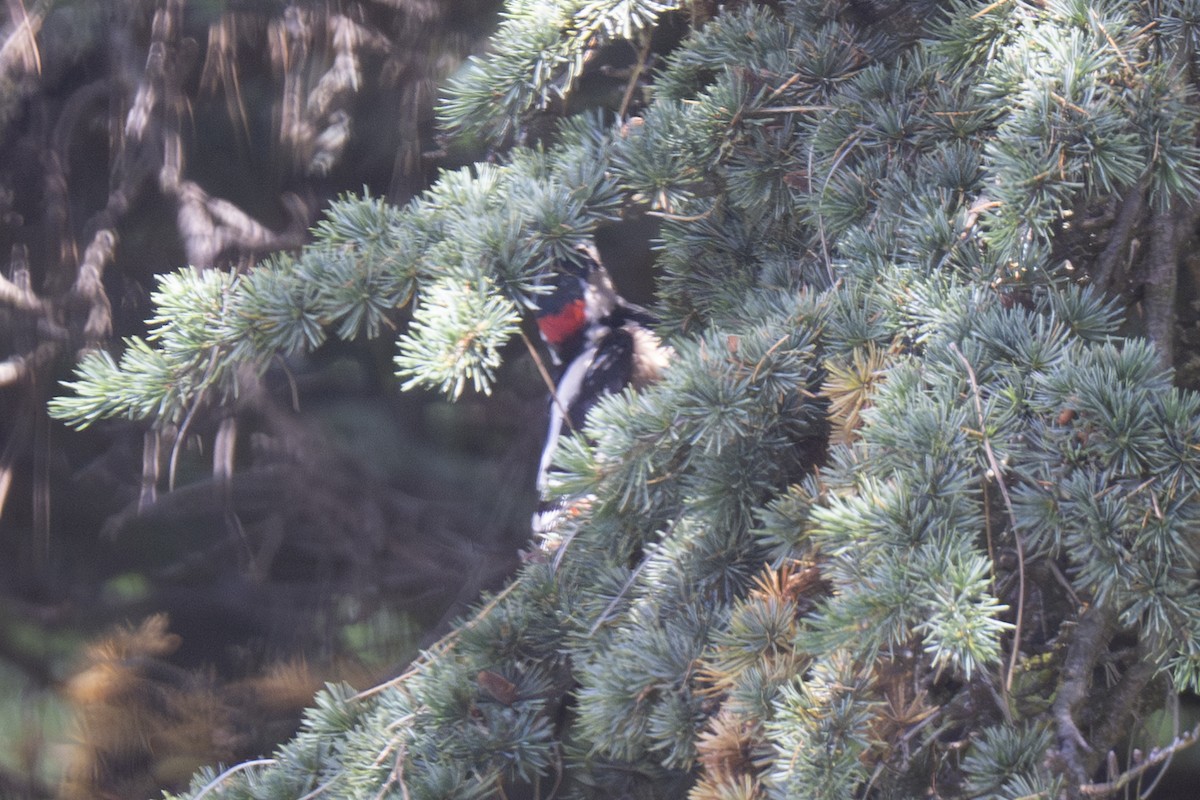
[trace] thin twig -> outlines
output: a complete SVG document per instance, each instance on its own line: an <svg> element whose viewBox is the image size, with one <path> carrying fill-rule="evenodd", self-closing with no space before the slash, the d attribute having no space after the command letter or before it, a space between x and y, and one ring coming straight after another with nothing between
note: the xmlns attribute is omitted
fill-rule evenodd
<svg viewBox="0 0 1200 800"><path fill-rule="evenodd" d="M546 368L539 353L523 330L519 330L519 335L532 357L539 373L543 380L550 394L552 401L562 415L567 426L571 433L577 433L572 423L567 409L558 397L556 384Z"/></svg>
<svg viewBox="0 0 1200 800"><path fill-rule="evenodd" d="M588 636L593 636L608 619L609 615L632 587L638 577L650 561L652 553L644 556L639 564L631 574L619 591L597 619L589 631ZM671 523L661 539L666 540L671 534L680 520L677 516Z"/></svg>
<svg viewBox="0 0 1200 800"><path fill-rule="evenodd" d="M694 215L679 215L668 212L651 210L645 212L646 216L654 217L676 222L695 222L703 220L710 216L716 209L716 204L705 211Z"/></svg>
<svg viewBox="0 0 1200 800"><path fill-rule="evenodd" d="M790 338L792 334L788 333L775 342L763 355L756 364L750 379L752 383L756 381L760 370L765 364L767 358L773 354L775 350L787 342Z"/></svg>
<svg viewBox="0 0 1200 800"><path fill-rule="evenodd" d="M396 677L357 693L349 698L350 701L358 701L374 695L389 688L402 684L415 675L419 673L420 669L430 658L447 652L462 633L471 630L490 614L507 595L520 585L520 580L514 580L485 605L469 620L461 626L451 631L436 642L415 661L413 667Z"/></svg>
<svg viewBox="0 0 1200 800"><path fill-rule="evenodd" d="M996 0L996 1L972 15L970 19L974 20L978 19L1005 4L1010 0Z"/></svg>
<svg viewBox="0 0 1200 800"><path fill-rule="evenodd" d="M1143 762L1121 774L1112 781L1079 785L1079 794L1094 797L1102 797L1114 794L1124 788L1136 778L1140 777L1151 768L1169 759L1176 752L1192 745L1200 738L1200 723L1190 731L1178 737L1169 745L1161 749L1155 748Z"/></svg>
<svg viewBox="0 0 1200 800"><path fill-rule="evenodd" d="M46 303L27 287L21 286L15 283L0 273L0 303L4 303L21 310L42 313L46 307Z"/></svg>
<svg viewBox="0 0 1200 800"><path fill-rule="evenodd" d="M593 636L598 630L608 619L609 615L632 587L637 578L645 567L649 562L649 556L643 558L641 562L630 575L617 594L606 607L588 632L589 637Z"/></svg>
<svg viewBox="0 0 1200 800"><path fill-rule="evenodd" d="M23 69L42 74L42 59L37 43L37 36L41 29L50 2L43 0L36 5L32 13L26 8L23 0L19 0L16 4L20 11L10 3L10 16L15 25L0 47L0 68L6 71L20 60ZM21 17L18 24L17 16Z"/></svg>
<svg viewBox="0 0 1200 800"><path fill-rule="evenodd" d="M292 410L296 413L300 413L300 400L298 386L295 376L288 364L281 354L276 353L274 358L280 366L288 383L290 391Z"/></svg>
<svg viewBox="0 0 1200 800"><path fill-rule="evenodd" d="M403 741L398 749L395 745L396 739L392 740L376 759L372 766L380 766L389 755L395 754L395 762L385 782L376 795L374 800L382 800L393 785L399 784L403 797L407 800L409 794L406 786L403 781L403 763L407 748ZM412 718L411 714L405 718Z"/></svg>
<svg viewBox="0 0 1200 800"><path fill-rule="evenodd" d="M1076 593L1070 582L1054 560L1047 559L1045 563L1047 563L1055 580L1065 589L1077 608L1082 607L1083 602Z"/></svg>
<svg viewBox="0 0 1200 800"><path fill-rule="evenodd" d="M771 106L748 110L742 113L743 117L751 118L775 116L794 113L809 113L834 110L833 106L811 105L790 105L786 106Z"/></svg>
<svg viewBox="0 0 1200 800"><path fill-rule="evenodd" d="M642 36L644 40L638 54L636 63L631 72L630 78L624 92L618 112L618 119L624 120L633 96L643 72L651 49L652 37L648 32L643 32Z"/></svg>
<svg viewBox="0 0 1200 800"><path fill-rule="evenodd" d="M204 389L200 388L197 392L180 426L173 444L169 460L168 471L168 490L174 490L177 463L179 452L195 414L204 398ZM221 349L214 346L205 373L198 385L202 387L209 381L215 369Z"/></svg>
<svg viewBox="0 0 1200 800"><path fill-rule="evenodd" d="M245 762L231 767L216 777L202 788L194 797L193 800L201 800L205 795L214 790L217 786L228 778L237 773L254 767L263 766L272 766L277 764L276 759L270 758L265 758Z"/></svg>
<svg viewBox="0 0 1200 800"><path fill-rule="evenodd" d="M564 775L564 770L563 766L561 750L556 748L555 768L556 774L555 782L545 800L555 800L562 783Z"/></svg>
<svg viewBox="0 0 1200 800"><path fill-rule="evenodd" d="M1099 17L1095 10L1089 7L1088 10L1088 15L1104 36L1122 63L1126 73L1132 75L1135 71L1114 39L1110 34Z"/></svg>
<svg viewBox="0 0 1200 800"><path fill-rule="evenodd" d="M312 800L327 791L337 780L340 774L321 784L311 791L297 798L297 800Z"/></svg>
<svg viewBox="0 0 1200 800"><path fill-rule="evenodd" d="M784 92L800 80L804 73L802 72L797 72L790 77L780 85L773 90L763 102L770 103L774 101Z"/></svg>
<svg viewBox="0 0 1200 800"><path fill-rule="evenodd" d="M1172 722L1172 730L1173 740L1180 736L1180 697L1172 685L1168 684L1166 688L1166 703L1171 708ZM1171 752L1163 763L1162 768L1147 787L1143 791L1141 778L1138 782L1137 800L1146 800L1151 797L1162 779L1167 774L1175 753Z"/></svg>
<svg viewBox="0 0 1200 800"><path fill-rule="evenodd" d="M32 351L24 355L15 355L5 360L0 363L0 387L8 386L16 383L31 375L35 375L58 353L58 345L53 342L42 342Z"/></svg>
<svg viewBox="0 0 1200 800"><path fill-rule="evenodd" d="M970 363L953 341L948 347L964 364L972 391L980 428L980 434L989 465L1000 491L1010 520L1018 561L1018 597L1013 642L1005 683L1005 691L1010 693L1020 647L1025 597L1025 564L1023 543L1017 527L1017 519L1003 475L1001 467L996 457L986 430L986 424L980 391L975 373Z"/></svg>
<svg viewBox="0 0 1200 800"><path fill-rule="evenodd" d="M823 198L835 174L843 161L862 137L861 131L856 131L841 142L835 151L833 160L821 188L818 196ZM818 214L818 231L827 273L831 284L835 280L824 223L824 214ZM808 171L810 177L813 173L814 148L810 147L808 155Z"/></svg>

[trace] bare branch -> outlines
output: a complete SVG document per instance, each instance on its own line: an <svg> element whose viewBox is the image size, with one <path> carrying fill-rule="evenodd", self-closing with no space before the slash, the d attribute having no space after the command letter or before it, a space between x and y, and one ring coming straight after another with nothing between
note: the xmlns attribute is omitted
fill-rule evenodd
<svg viewBox="0 0 1200 800"><path fill-rule="evenodd" d="M42 342L33 352L22 355L14 355L0 363L0 387L15 384L46 364L54 355L57 349L57 344L53 342Z"/></svg>
<svg viewBox="0 0 1200 800"><path fill-rule="evenodd" d="M1085 782L1092 771L1091 765L1098 757L1077 726L1076 715L1087 700L1095 668L1100 656L1111 640L1115 629L1116 612L1105 606L1091 605L1083 612L1078 622L1061 671L1062 676L1052 708L1053 715L1057 728L1059 769L1072 781L1078 784Z"/></svg>
<svg viewBox="0 0 1200 800"><path fill-rule="evenodd" d="M85 251L71 293L88 304L88 314L83 331L85 342L91 345L108 337L111 332L111 305L102 283L102 275L105 268L113 259L118 238L114 230L105 228L97 231Z"/></svg>
<svg viewBox="0 0 1200 800"><path fill-rule="evenodd" d="M214 266L222 254L231 251L242 253L256 253L299 246L303 239L302 220L295 220L285 231L278 233L267 228L230 201L210 195L194 181L184 180L163 187L178 201L177 222L189 263L201 269ZM303 212L302 204L290 206L289 210L294 214Z"/></svg>
<svg viewBox="0 0 1200 800"><path fill-rule="evenodd" d="M19 310L37 313L46 313L46 303L34 293L28 284L28 268L24 266L25 258L24 247L14 246L10 270L17 280L11 280L0 273L0 302Z"/></svg>
<svg viewBox="0 0 1200 800"><path fill-rule="evenodd" d="M1104 704L1096 703L1102 710L1101 721L1094 727L1092 739L1094 748L1100 752L1108 751L1129 733L1129 721L1138 711L1141 706L1144 690L1159 671L1159 666L1144 633L1136 649L1135 660L1126 669L1117 683L1106 694Z"/></svg>
<svg viewBox="0 0 1200 800"><path fill-rule="evenodd" d="M1157 348L1162 366L1170 367L1174 365L1175 310L1182 244L1196 221L1197 211L1172 207L1154 213L1151 217L1149 246L1141 282L1144 287L1143 303L1147 337Z"/></svg>
<svg viewBox="0 0 1200 800"><path fill-rule="evenodd" d="M1177 752L1190 746L1200 739L1200 723L1190 731L1176 738L1166 747L1152 750L1145 760L1121 774L1114 779L1104 783L1090 783L1079 786L1079 794L1088 797L1105 797L1118 793L1150 769L1164 762Z"/></svg>
<svg viewBox="0 0 1200 800"><path fill-rule="evenodd" d="M1111 226L1108 241L1091 272L1091 280L1102 292L1112 292L1127 275L1133 234L1142 216L1145 198L1150 178L1146 175L1130 188L1121 202L1115 223Z"/></svg>
<svg viewBox="0 0 1200 800"><path fill-rule="evenodd" d="M1003 470L994 452L986 428L986 421L980 391L974 369L955 343L951 343L950 348L965 366L972 393L984 449L992 476L999 487L1010 522L1010 527L1014 540L1018 563L1018 596L1012 648L1004 686L1006 693L1011 691L1020 647L1024 614L1025 596L1025 567L1024 546L1017 525L1017 517L1003 475ZM1005 704L1003 709L1006 716L1011 713Z"/></svg>
<svg viewBox="0 0 1200 800"><path fill-rule="evenodd" d="M0 47L0 71L19 70L28 73L41 73L41 58L36 38L42 24L49 3L44 0L38 2L32 12L26 8L23 0L7 0L10 22L10 27L5 33L3 44Z"/></svg>

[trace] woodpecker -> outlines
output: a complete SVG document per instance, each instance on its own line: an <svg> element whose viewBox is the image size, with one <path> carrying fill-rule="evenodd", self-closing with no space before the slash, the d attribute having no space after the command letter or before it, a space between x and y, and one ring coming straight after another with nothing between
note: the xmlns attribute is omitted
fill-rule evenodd
<svg viewBox="0 0 1200 800"><path fill-rule="evenodd" d="M590 410L601 398L630 386L638 390L658 380L673 353L650 328L656 321L646 310L625 300L617 292L594 247L580 248L577 260L559 260L550 281L551 291L539 297L536 316L539 332L553 362L559 369L550 403L549 422L538 471L537 486L541 500L533 521L534 532L544 536L553 532L564 509L563 501L547 498L549 475L560 437L580 431Z"/></svg>

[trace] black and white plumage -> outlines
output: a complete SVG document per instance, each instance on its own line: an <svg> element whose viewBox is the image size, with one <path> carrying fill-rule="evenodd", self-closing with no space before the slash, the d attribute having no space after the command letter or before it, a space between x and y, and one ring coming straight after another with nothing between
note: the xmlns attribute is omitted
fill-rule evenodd
<svg viewBox="0 0 1200 800"><path fill-rule="evenodd" d="M654 319L649 313L619 296L593 248L580 252L579 262L560 262L552 280L552 291L539 298L537 317L539 332L555 364L561 367L550 403L550 417L536 483L542 500L533 521L534 532L543 535L552 532L562 514L564 503L546 497L554 455L561 436L581 431L588 413L603 396L619 392L629 385L638 390L658 379L672 354L651 329Z"/></svg>

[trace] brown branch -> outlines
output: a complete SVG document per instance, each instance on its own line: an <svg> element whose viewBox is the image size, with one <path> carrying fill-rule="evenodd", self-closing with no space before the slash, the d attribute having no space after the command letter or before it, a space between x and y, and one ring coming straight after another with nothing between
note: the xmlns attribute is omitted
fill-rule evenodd
<svg viewBox="0 0 1200 800"><path fill-rule="evenodd" d="M50 361L57 352L57 343L51 342L43 342L31 352L23 355L14 355L0 362L0 387L14 384L33 374ZM0 497L0 508L4 501Z"/></svg>
<svg viewBox="0 0 1200 800"><path fill-rule="evenodd" d="M206 795L213 791L229 778L238 773L257 767L273 766L278 762L274 758L263 758L241 763L227 769L208 783L195 795L194 800L201 800Z"/></svg>
<svg viewBox="0 0 1200 800"><path fill-rule="evenodd" d="M111 332L111 305L102 283L103 270L113 259L118 238L114 229L104 228L97 231L84 253L71 293L86 304L88 311L83 328L83 337L86 345L92 346L107 338Z"/></svg>
<svg viewBox="0 0 1200 800"><path fill-rule="evenodd" d="M1119 284L1128 268L1129 252L1132 237L1138 223L1141 219L1150 177L1146 174L1128 191L1122 200L1114 223L1111 227L1107 244L1090 272L1092 283L1103 292L1110 292Z"/></svg>
<svg viewBox="0 0 1200 800"><path fill-rule="evenodd" d="M1182 245L1195 221L1197 212L1174 207L1153 212L1150 223L1150 242L1141 282L1144 287L1143 303L1147 338L1156 346L1162 366L1169 367L1174 363L1175 308Z"/></svg>
<svg viewBox="0 0 1200 800"><path fill-rule="evenodd" d="M742 116L746 118L752 118L778 116L787 114L825 112L834 110L834 106L814 105L789 105L785 106L767 106L745 111Z"/></svg>
<svg viewBox="0 0 1200 800"><path fill-rule="evenodd" d="M32 426L18 422L8 430L8 439L0 455L0 519L4 518L3 513L19 459L24 455L32 441ZM24 416L27 420L28 408L23 408L12 415L14 420L19 420Z"/></svg>
<svg viewBox="0 0 1200 800"><path fill-rule="evenodd" d="M37 36L41 29L49 2L41 0L32 12L27 9L23 0L8 0L7 4L11 26L0 48L0 72L20 70L28 74L40 73L42 68L41 56L37 43Z"/></svg>
<svg viewBox="0 0 1200 800"><path fill-rule="evenodd" d="M188 180L175 180L181 168L181 159L169 160L173 175L162 183L162 190L178 202L177 225L183 240L189 264L199 268L208 268L214 266L221 254L232 251L240 254L257 253L300 246L303 241L302 220L294 219L287 229L278 233L264 226L232 202L209 194L195 182ZM294 215L306 211L302 203L289 205L289 209Z"/></svg>
<svg viewBox="0 0 1200 800"><path fill-rule="evenodd" d="M641 77L644 72L651 48L652 38L649 32L642 32L642 36L644 40L639 50L636 63L633 67L620 104L617 116L619 120L625 120L631 102Z"/></svg>
<svg viewBox="0 0 1200 800"><path fill-rule="evenodd" d="M542 379L548 390L552 401L563 416L564 421L572 434L578 433L571 422L567 408L558 397L556 384L548 371L537 350L524 331L519 331L519 335L532 358Z"/></svg>
<svg viewBox="0 0 1200 800"><path fill-rule="evenodd" d="M139 513L149 508L157 502L157 489L161 468L161 432L156 426L144 431L141 483L137 508Z"/></svg>
<svg viewBox="0 0 1200 800"><path fill-rule="evenodd" d="M1006 4L1010 0L995 0L995 1L974 14L971 17L972 20L979 19L992 11Z"/></svg>
<svg viewBox="0 0 1200 800"><path fill-rule="evenodd" d="M276 107L279 141L297 165L307 160L308 144L314 134L313 127L306 117L303 78L309 54L313 47L313 24L307 13L299 12L287 22L280 19L271 20L268 30L268 52L274 72L282 79L281 97Z"/></svg>
<svg viewBox="0 0 1200 800"><path fill-rule="evenodd" d="M1166 761L1179 751L1194 744L1200 737L1200 723L1190 731L1176 738L1166 747L1153 749L1145 760L1121 774L1114 779L1104 783L1092 783L1080 785L1078 789L1080 795L1090 797L1106 797L1119 792L1150 769Z"/></svg>
<svg viewBox="0 0 1200 800"><path fill-rule="evenodd" d="M297 246L302 243L305 220L293 219L287 230L282 233L271 231L232 202L209 194L199 184L184 177L185 160L183 142L179 128L179 116L186 103L180 83L182 76L170 57L175 53L180 9L178 0L170 1L155 14L154 29L155 38L146 64L145 77L127 119L126 132L132 139L140 139L146 135L149 121L159 109L165 109L169 114L161 114L162 159L158 180L160 190L177 202L177 226L183 241L188 262L199 268L213 267L221 254L232 250L242 255ZM290 203L288 209L291 216L308 214L302 204Z"/></svg>
<svg viewBox="0 0 1200 800"><path fill-rule="evenodd" d="M1072 783L1083 784L1092 772L1099 757L1080 731L1076 722L1076 715L1087 700L1095 668L1102 653L1110 642L1115 630L1116 612L1105 606L1092 605L1083 612L1078 622L1064 661L1062 675L1052 708L1058 739L1057 767Z"/></svg>
<svg viewBox="0 0 1200 800"><path fill-rule="evenodd" d="M1127 667L1120 680L1106 695L1101 714L1101 722L1093 729L1092 742L1096 752L1107 752L1128 734L1130 720L1137 711L1145 689L1159 671L1144 637L1135 650L1134 662Z"/></svg>
<svg viewBox="0 0 1200 800"><path fill-rule="evenodd" d="M19 310L42 313L46 310L46 303L40 298L27 286L18 285L0 273L0 302Z"/></svg>
<svg viewBox="0 0 1200 800"><path fill-rule="evenodd" d="M112 327L111 305L102 281L104 270L113 260L118 242L117 227L156 165L149 163L151 149L143 148L136 156L122 150L113 159L118 184L109 194L104 207L87 222L92 236L79 261L68 297L68 308L83 316L82 330L72 329L82 339L83 347L94 347L110 335ZM68 227L69 187L66 166L73 136L84 110L124 84L119 78L96 80L74 93L55 126L52 149L47 158L47 215L59 228L59 240L64 243L61 256L64 263L76 261L77 247ZM147 61L147 78L140 87L126 120L125 130L134 141L140 141L153 109L145 105L158 93L152 90L161 74L164 53L162 42L156 38ZM155 35L160 36L165 26L160 23L161 9L155 16Z"/></svg>
<svg viewBox="0 0 1200 800"><path fill-rule="evenodd" d="M237 65L236 51L238 38L239 15L234 13L223 15L208 27L207 47L199 83L199 91L215 94L223 89L227 117L248 144L251 140L250 126Z"/></svg>

